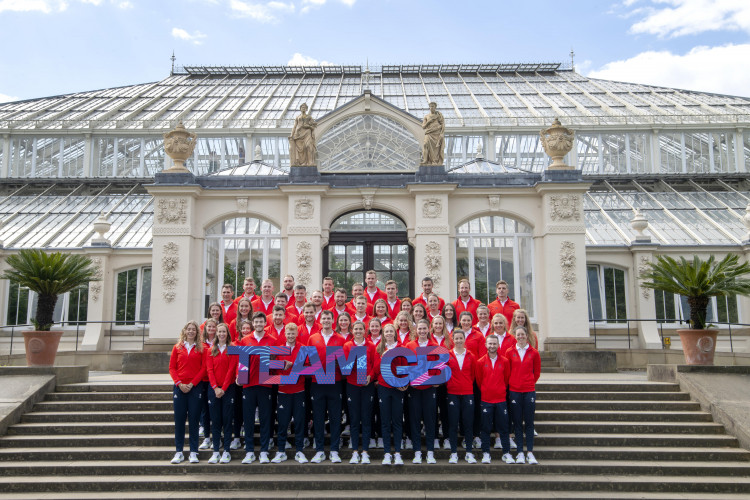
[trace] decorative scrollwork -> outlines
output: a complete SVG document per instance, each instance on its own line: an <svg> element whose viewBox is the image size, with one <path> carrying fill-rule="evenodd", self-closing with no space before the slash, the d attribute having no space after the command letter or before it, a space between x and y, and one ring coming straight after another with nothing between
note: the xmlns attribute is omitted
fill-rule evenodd
<svg viewBox="0 0 750 500"><path fill-rule="evenodd" d="M162 296L165 302L170 303L176 298L176 290L179 279L178 278L177 271L179 264L179 246L173 242L168 242L163 247L163 253L161 261L162 267Z"/></svg>
<svg viewBox="0 0 750 500"><path fill-rule="evenodd" d="M577 195L552 195L550 198L550 218L554 221L563 220L561 221L576 220L576 221L581 219L581 214L579 209L580 203L580 197Z"/></svg>
<svg viewBox="0 0 750 500"><path fill-rule="evenodd" d="M432 278L435 288L437 288L440 282L441 274L441 265L442 261L441 254L441 247L439 243L431 239L425 246L425 253L424 262L427 276Z"/></svg>
<svg viewBox="0 0 750 500"><path fill-rule="evenodd" d="M311 279L312 253L312 247L310 243L305 241L302 241L297 244L296 251L297 266L298 270L297 275L297 282L306 286L307 286L311 283Z"/></svg>
<svg viewBox="0 0 750 500"><path fill-rule="evenodd" d="M187 200L184 198L167 198L165 199L160 199L158 203L157 220L160 223L183 224L187 221L187 212L186 208Z"/></svg>
<svg viewBox="0 0 750 500"><path fill-rule="evenodd" d="M575 271L576 262L575 249L575 243L568 241L562 241L560 249L560 266L562 290L562 295L565 300L569 302L575 300L576 296L575 285L577 281L577 277Z"/></svg>

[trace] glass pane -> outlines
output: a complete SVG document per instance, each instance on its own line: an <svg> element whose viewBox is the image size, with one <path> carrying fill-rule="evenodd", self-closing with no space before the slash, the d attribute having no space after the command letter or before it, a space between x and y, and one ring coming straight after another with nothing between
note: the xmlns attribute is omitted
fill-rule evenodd
<svg viewBox="0 0 750 500"><path fill-rule="evenodd" d="M343 245L330 245L328 250L329 254L329 259L328 266L330 271L337 270L342 270L346 269L346 247Z"/></svg>
<svg viewBox="0 0 750 500"><path fill-rule="evenodd" d="M408 270L409 266L409 249L408 245L393 245L392 250L393 257L392 260L392 265L394 270Z"/></svg>
<svg viewBox="0 0 750 500"><path fill-rule="evenodd" d="M151 280L152 274L152 268L144 268L142 271L142 280L140 294L140 303L139 320L144 321L148 321L150 316Z"/></svg>
<svg viewBox="0 0 750 500"><path fill-rule="evenodd" d="M364 272L364 245L346 245L346 269L353 271L357 271Z"/></svg>
<svg viewBox="0 0 750 500"><path fill-rule="evenodd" d="M389 271L391 268L391 249L390 245L373 245L374 270L379 271Z"/></svg>
<svg viewBox="0 0 750 500"><path fill-rule="evenodd" d="M387 213L368 211L360 211L347 214L337 219L331 226L331 231L365 232L382 231L405 231L407 226L399 219Z"/></svg>
<svg viewBox="0 0 750 500"><path fill-rule="evenodd" d="M587 278L589 307L589 320L599 320L603 318L602 313L601 295L599 287L598 266L587 266Z"/></svg>

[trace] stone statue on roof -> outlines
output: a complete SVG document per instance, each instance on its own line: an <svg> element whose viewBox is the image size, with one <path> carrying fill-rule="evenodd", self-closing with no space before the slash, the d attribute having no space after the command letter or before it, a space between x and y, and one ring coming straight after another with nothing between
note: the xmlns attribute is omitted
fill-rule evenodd
<svg viewBox="0 0 750 500"><path fill-rule="evenodd" d="M290 149L290 166L316 166L316 150L314 129L318 125L313 118L307 113L308 107L303 103L300 107L301 114L296 117L293 129L289 137Z"/></svg>
<svg viewBox="0 0 750 500"><path fill-rule="evenodd" d="M445 124L443 115L437 109L437 104L433 102L429 104L430 113L425 116L422 123L422 127L425 133L422 151L422 165L444 165L444 138Z"/></svg>

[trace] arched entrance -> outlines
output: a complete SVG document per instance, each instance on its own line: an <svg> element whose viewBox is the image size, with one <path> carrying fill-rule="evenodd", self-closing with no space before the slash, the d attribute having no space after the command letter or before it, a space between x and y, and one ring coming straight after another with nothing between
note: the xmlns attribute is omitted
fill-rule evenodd
<svg viewBox="0 0 750 500"><path fill-rule="evenodd" d="M324 248L323 263L323 275L333 277L335 286L346 289L347 293L351 293L352 284L357 282L363 283L366 270L374 269L378 275L378 286L383 289L385 282L392 279L398 283L399 297L414 296L414 281L413 276L414 252L408 241L405 222L388 213L376 211L357 211L340 216L331 226L328 246Z"/></svg>

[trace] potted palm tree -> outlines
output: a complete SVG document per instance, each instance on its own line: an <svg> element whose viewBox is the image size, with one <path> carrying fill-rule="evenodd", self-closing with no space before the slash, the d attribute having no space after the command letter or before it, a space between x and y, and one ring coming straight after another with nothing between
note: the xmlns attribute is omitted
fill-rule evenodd
<svg viewBox="0 0 750 500"><path fill-rule="evenodd" d="M35 315L32 319L36 330L32 331L24 331L27 365L32 366L53 366L62 331L51 331L55 306L59 296L87 283L95 278L95 271L89 258L82 255L64 254L59 252L47 253L38 249L23 249L18 253L7 257L6 262L10 268L4 272L0 278L12 280L36 293L38 297Z"/></svg>
<svg viewBox="0 0 750 500"><path fill-rule="evenodd" d="M713 361L718 330L714 329L706 329L706 316L710 298L715 296L750 295L750 280L745 277L750 271L750 265L746 262L740 264L738 255L731 254L717 262L713 255L704 260L695 255L691 261L682 257L678 260L668 256L659 256L656 261L648 264L649 268L640 276L643 287L684 296L690 307L690 329L678 330L687 364L712 365Z"/></svg>

